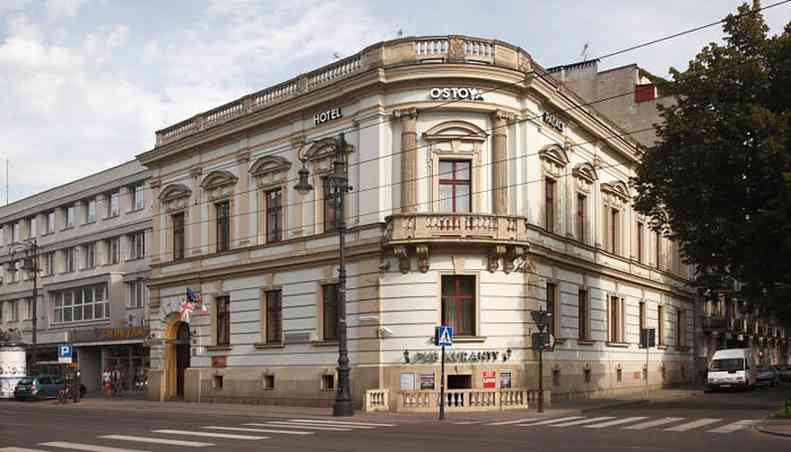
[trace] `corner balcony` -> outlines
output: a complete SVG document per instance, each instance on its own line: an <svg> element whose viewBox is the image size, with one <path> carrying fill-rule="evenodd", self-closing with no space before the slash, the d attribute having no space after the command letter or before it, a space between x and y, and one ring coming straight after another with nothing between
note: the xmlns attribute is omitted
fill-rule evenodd
<svg viewBox="0 0 791 452"><path fill-rule="evenodd" d="M393 249L394 254L399 258L399 269L405 273L411 271L411 261L410 250L417 258L419 271L426 272L429 268L429 251L431 246L455 246L460 247L481 246L487 249L489 271L494 272L499 268L501 260L503 272L511 272L517 264L524 262L524 255L529 247L527 235L527 218L518 216L510 216L468 213L402 213L387 217L383 245Z"/></svg>
<svg viewBox="0 0 791 452"><path fill-rule="evenodd" d="M709 316L705 316L703 319L702 325L704 332L723 332L727 330L728 323L726 317Z"/></svg>

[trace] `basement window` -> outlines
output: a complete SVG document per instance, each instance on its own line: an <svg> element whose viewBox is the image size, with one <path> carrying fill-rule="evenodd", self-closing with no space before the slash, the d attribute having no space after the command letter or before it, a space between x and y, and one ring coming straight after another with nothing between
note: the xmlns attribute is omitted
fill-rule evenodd
<svg viewBox="0 0 791 452"><path fill-rule="evenodd" d="M322 375L321 378L321 390L323 390L330 391L335 389L335 376L333 375Z"/></svg>
<svg viewBox="0 0 791 452"><path fill-rule="evenodd" d="M223 376L221 375L215 375L213 378L213 388L216 389L222 389L223 387Z"/></svg>
<svg viewBox="0 0 791 452"><path fill-rule="evenodd" d="M273 375L265 375L263 381L263 388L266 389L274 389L275 385L275 376Z"/></svg>

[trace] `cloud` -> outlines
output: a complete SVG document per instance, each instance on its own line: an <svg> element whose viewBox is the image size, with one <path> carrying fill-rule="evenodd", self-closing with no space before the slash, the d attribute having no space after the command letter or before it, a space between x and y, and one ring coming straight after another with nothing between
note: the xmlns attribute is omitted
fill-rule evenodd
<svg viewBox="0 0 791 452"><path fill-rule="evenodd" d="M47 0L46 8L47 15L50 21L57 21L62 19L75 17L81 5L87 1L85 0Z"/></svg>

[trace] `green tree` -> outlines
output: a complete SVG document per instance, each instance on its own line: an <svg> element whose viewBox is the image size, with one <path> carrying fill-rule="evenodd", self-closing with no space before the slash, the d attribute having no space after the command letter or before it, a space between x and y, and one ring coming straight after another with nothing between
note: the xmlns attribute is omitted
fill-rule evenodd
<svg viewBox="0 0 791 452"><path fill-rule="evenodd" d="M726 18L723 27L726 37L723 45L712 43L703 48L683 72L671 67L672 80L659 86L664 92L675 97L677 103L661 111L664 122L657 126L660 142L647 151L632 183L637 192L634 208L652 219L653 227L678 240L687 261L699 268L697 284L706 288L729 288L734 280L743 283L742 296L763 304L791 324L791 163L791 21L782 34L771 37L756 3L752 8L745 4Z"/></svg>

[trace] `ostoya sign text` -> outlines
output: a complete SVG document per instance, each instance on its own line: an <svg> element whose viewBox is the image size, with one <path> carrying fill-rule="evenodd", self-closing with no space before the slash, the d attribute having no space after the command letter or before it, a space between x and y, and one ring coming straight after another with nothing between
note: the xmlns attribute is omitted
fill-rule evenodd
<svg viewBox="0 0 791 452"><path fill-rule="evenodd" d="M317 126L326 122L342 118L342 112L340 107L336 107L331 109L314 114L314 126Z"/></svg>
<svg viewBox="0 0 791 452"><path fill-rule="evenodd" d="M444 88L432 88L429 94L432 99L442 99L465 100L471 100L475 101L479 100L483 100L482 90L478 88L454 87L446 87Z"/></svg>

